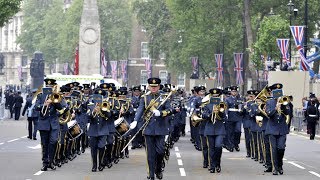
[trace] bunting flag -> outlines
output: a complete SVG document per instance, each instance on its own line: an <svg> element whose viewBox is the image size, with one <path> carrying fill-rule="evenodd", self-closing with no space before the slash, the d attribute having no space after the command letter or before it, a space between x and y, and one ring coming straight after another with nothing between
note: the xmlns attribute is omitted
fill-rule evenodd
<svg viewBox="0 0 320 180"><path fill-rule="evenodd" d="M291 63L289 59L289 54L288 50L289 44L289 39L277 39L277 44L281 52L282 56L283 63L284 62L286 62L290 67L290 63Z"/></svg>
<svg viewBox="0 0 320 180"><path fill-rule="evenodd" d="M100 57L100 69L101 67L100 71L102 76L106 77L107 75L107 64L105 56L105 49L103 48L101 48Z"/></svg>
<svg viewBox="0 0 320 180"><path fill-rule="evenodd" d="M74 75L79 75L79 46L77 46L75 52L74 67Z"/></svg>
<svg viewBox="0 0 320 180"><path fill-rule="evenodd" d="M127 60L120 60L121 70L122 80L124 85L127 81Z"/></svg>
<svg viewBox="0 0 320 180"><path fill-rule="evenodd" d="M152 63L151 59L144 59L145 64L148 78L151 78L152 72Z"/></svg>
<svg viewBox="0 0 320 180"><path fill-rule="evenodd" d="M64 74L66 75L69 75L69 64L68 63L64 63L64 68L63 66L64 70Z"/></svg>
<svg viewBox="0 0 320 180"><path fill-rule="evenodd" d="M192 72L192 76L189 78L194 79L199 79L199 61L198 57L191 57L192 67L193 71Z"/></svg>
<svg viewBox="0 0 320 180"><path fill-rule="evenodd" d="M117 80L117 61L110 61L111 69L111 75L112 79Z"/></svg>
<svg viewBox="0 0 320 180"><path fill-rule="evenodd" d="M304 49L302 45L302 44L304 40L304 26L290 26L291 32L293 36L297 49L300 55L301 60L300 63L300 69L304 71L309 71L310 69L310 65L309 67L307 60L306 62L306 57L304 55Z"/></svg>
<svg viewBox="0 0 320 180"><path fill-rule="evenodd" d="M22 67L20 64L17 68L18 76L18 77L21 82L22 78Z"/></svg>
<svg viewBox="0 0 320 180"><path fill-rule="evenodd" d="M223 54L215 54L216 65L217 73L217 82L218 86L222 85L223 79Z"/></svg>
<svg viewBox="0 0 320 180"><path fill-rule="evenodd" d="M234 53L234 62L235 66L234 70L236 75L236 84L238 85L242 85L243 83L243 74L242 76L243 68L243 53Z"/></svg>

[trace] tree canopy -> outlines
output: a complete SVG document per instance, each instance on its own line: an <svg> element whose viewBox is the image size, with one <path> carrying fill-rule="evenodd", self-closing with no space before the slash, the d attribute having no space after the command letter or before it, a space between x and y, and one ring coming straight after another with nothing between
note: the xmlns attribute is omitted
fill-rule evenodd
<svg viewBox="0 0 320 180"><path fill-rule="evenodd" d="M23 0L9 0L11 1L5 0L0 0L0 27L1 27L13 16L20 10L20 5L22 1Z"/></svg>

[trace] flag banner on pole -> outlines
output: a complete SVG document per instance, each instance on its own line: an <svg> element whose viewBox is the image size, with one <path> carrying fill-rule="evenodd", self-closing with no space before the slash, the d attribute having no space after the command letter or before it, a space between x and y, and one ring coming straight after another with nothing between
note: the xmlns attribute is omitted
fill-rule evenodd
<svg viewBox="0 0 320 180"><path fill-rule="evenodd" d="M121 69L122 79L123 83L125 84L127 81L127 60L120 60Z"/></svg>
<svg viewBox="0 0 320 180"><path fill-rule="evenodd" d="M304 26L290 26L291 32L293 36L293 38L295 42L297 49L300 55L301 60L300 63L300 69L304 71L309 71L310 69L310 65L309 67L307 60L306 62L306 57L304 55L304 49L302 45L302 44L304 40Z"/></svg>
<svg viewBox="0 0 320 180"><path fill-rule="evenodd" d="M75 52L74 67L74 75L79 75L79 48L77 45Z"/></svg>
<svg viewBox="0 0 320 180"><path fill-rule="evenodd" d="M20 64L17 68L18 73L18 77L21 82L22 79L22 67Z"/></svg>
<svg viewBox="0 0 320 180"><path fill-rule="evenodd" d="M117 61L110 61L111 69L111 75L112 79L117 80Z"/></svg>
<svg viewBox="0 0 320 180"><path fill-rule="evenodd" d="M234 69L236 77L236 84L238 85L242 85L243 83L243 74L242 76L243 70L243 53L234 53L234 61L235 67Z"/></svg>
<svg viewBox="0 0 320 180"><path fill-rule="evenodd" d="M100 65L101 69L100 71L102 76L106 77L107 75L107 64L105 56L105 49L103 48L101 48L100 57Z"/></svg>
<svg viewBox="0 0 320 180"><path fill-rule="evenodd" d="M220 86L222 85L223 79L223 54L215 54L216 65L217 75L217 85Z"/></svg>
<svg viewBox="0 0 320 180"><path fill-rule="evenodd" d="M150 59L144 59L145 64L148 78L151 78L152 72L152 60Z"/></svg>
<svg viewBox="0 0 320 180"><path fill-rule="evenodd" d="M286 62L290 67L290 63L291 63L289 59L289 54L288 50L289 46L289 39L277 39L277 44L281 52L282 56L283 63L284 62Z"/></svg>
<svg viewBox="0 0 320 180"><path fill-rule="evenodd" d="M66 75L69 75L69 64L68 63L64 63L64 68L63 66L64 70L64 74Z"/></svg>
<svg viewBox="0 0 320 180"><path fill-rule="evenodd" d="M199 58L197 57L191 57L192 68L193 70L192 69L192 74L190 78L193 79L199 79Z"/></svg>

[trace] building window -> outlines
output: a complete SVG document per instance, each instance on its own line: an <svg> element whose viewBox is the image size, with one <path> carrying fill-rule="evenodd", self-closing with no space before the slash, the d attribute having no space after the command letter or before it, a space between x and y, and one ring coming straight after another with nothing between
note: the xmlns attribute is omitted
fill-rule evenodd
<svg viewBox="0 0 320 180"><path fill-rule="evenodd" d="M168 72L164 70L160 70L159 73L159 78L161 79L161 83L164 84L168 83L167 82L168 74Z"/></svg>
<svg viewBox="0 0 320 180"><path fill-rule="evenodd" d="M28 65L28 61L27 56L22 56L21 59L21 66L24 67Z"/></svg>
<svg viewBox="0 0 320 180"><path fill-rule="evenodd" d="M141 58L144 59L148 59L149 57L148 47L148 43L146 42L141 42Z"/></svg>
<svg viewBox="0 0 320 180"><path fill-rule="evenodd" d="M27 82L28 77L28 73L26 72L22 72L21 79L22 77L21 81L23 82Z"/></svg>
<svg viewBox="0 0 320 180"><path fill-rule="evenodd" d="M185 87L185 72L184 74L180 74L178 77L177 82L177 86L180 87Z"/></svg>
<svg viewBox="0 0 320 180"><path fill-rule="evenodd" d="M147 84L148 74L147 76L147 71L145 70L141 70L140 77L140 84L142 85L146 85Z"/></svg>

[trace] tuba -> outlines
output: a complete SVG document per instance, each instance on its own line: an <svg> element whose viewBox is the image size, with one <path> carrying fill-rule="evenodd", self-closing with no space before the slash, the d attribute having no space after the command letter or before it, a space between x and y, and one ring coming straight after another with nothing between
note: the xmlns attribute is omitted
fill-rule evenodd
<svg viewBox="0 0 320 180"><path fill-rule="evenodd" d="M197 113L193 111L192 115L191 116L191 122L192 126L196 127L196 125L197 127L199 123L204 120L201 116L200 118ZM205 107L206 105L210 103L210 97L211 97L209 93L208 95L207 95L202 99L200 107L201 108Z"/></svg>

